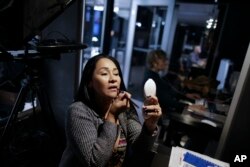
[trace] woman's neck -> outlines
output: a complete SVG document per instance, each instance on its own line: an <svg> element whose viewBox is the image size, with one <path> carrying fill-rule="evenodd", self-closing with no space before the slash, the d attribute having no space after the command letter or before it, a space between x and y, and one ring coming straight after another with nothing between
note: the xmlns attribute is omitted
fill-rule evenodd
<svg viewBox="0 0 250 167"><path fill-rule="evenodd" d="M105 116L105 115L109 108L112 101L112 100L99 97L99 98L97 97L95 98L96 108L98 111L97 111L102 117Z"/></svg>

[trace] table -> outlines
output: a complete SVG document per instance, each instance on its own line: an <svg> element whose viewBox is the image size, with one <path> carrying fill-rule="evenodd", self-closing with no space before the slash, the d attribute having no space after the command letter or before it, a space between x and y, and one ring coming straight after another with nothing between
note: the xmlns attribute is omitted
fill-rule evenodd
<svg viewBox="0 0 250 167"><path fill-rule="evenodd" d="M164 142L165 145L169 147L176 146L181 146L179 142L181 137L184 135L190 136L192 141L190 145L185 147L189 148L188 149L202 153L204 152L209 141L214 140L218 141L220 137L226 117L227 116L225 116L207 111L200 112L198 111L189 111L189 110L185 108L182 113L173 112L169 113L169 119L170 121L169 125L167 129L167 134L166 139ZM210 120L214 122L217 126L212 126L201 121L205 119Z"/></svg>

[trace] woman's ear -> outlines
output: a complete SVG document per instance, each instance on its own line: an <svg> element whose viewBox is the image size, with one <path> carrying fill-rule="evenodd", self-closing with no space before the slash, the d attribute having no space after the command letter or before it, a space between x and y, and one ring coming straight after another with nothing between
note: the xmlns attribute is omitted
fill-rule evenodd
<svg viewBox="0 0 250 167"><path fill-rule="evenodd" d="M153 64L153 68L157 69L158 65L159 64L155 61L151 64Z"/></svg>

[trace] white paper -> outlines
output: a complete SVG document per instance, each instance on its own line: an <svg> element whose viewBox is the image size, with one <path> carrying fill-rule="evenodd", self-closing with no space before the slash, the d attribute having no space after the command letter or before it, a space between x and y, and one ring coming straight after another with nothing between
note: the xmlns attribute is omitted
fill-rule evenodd
<svg viewBox="0 0 250 167"><path fill-rule="evenodd" d="M176 146L178 147L172 147L169 163L169 167L197 167L192 165L187 162L184 161L184 157L186 153L189 153L193 155L199 159L205 160L214 164L218 167L230 167L230 164L219 160L208 156L206 155L201 154L197 152L196 152L183 148ZM199 167L204 167L202 166L196 166Z"/></svg>

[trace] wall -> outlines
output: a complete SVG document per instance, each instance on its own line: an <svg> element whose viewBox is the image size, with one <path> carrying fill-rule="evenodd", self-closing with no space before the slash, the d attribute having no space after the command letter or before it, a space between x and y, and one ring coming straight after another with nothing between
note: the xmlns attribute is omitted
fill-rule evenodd
<svg viewBox="0 0 250 167"><path fill-rule="evenodd" d="M50 100L55 117L57 123L58 123L59 127L64 135L64 128L67 109L69 105L73 102L74 92L76 88L76 82L78 82L78 71L77 69L79 65L79 57L78 52L67 53L63 53L60 55L60 59L56 60L57 59L49 59L45 60L44 67L45 78L46 86L49 96L49 100ZM67 9L42 32L43 38L49 33L53 31L58 31L50 34L52 35L47 38L59 39L65 38L59 33L61 33L71 40L77 41L79 38L80 17L80 9L79 7L80 5L78 0Z"/></svg>
<svg viewBox="0 0 250 167"><path fill-rule="evenodd" d="M246 55L237 86L235 92L226 121L224 127L219 144L216 155L216 157L225 161L232 161L231 155L238 151L242 152L247 150L249 154L250 146L249 142L250 140L250 114L249 110L250 106L249 100L250 96L249 92L250 88L250 44Z"/></svg>
<svg viewBox="0 0 250 167"><path fill-rule="evenodd" d="M232 3L228 4L223 4L222 3L221 8L225 8L225 14L222 19L223 19L223 23L220 30L217 35L219 36L217 47L215 51L212 67L213 65L211 75L216 77L219 66L220 60L223 58L227 58L233 61L234 65L234 70L239 71L240 71L244 60L249 41L250 37L250 26L246 24L246 21L249 20L249 15L250 13L247 7L244 6L244 4Z"/></svg>
<svg viewBox="0 0 250 167"><path fill-rule="evenodd" d="M250 37L250 26L246 23L249 19L249 12L248 8L243 5L245 4L232 3L227 6L225 18L225 22L222 28L218 45L216 59L215 64L218 64L221 58L227 58L231 59L234 63L234 70L240 71L240 75L230 107L229 114L228 114L220 140L216 154L216 157L223 160L228 162L232 161L231 155L235 153L235 151L243 151L250 150L250 143L249 145L250 137L250 114L249 110L250 106L249 100L250 96L249 94L250 86L250 49L249 45ZM214 72L216 75L216 68L215 67Z"/></svg>

